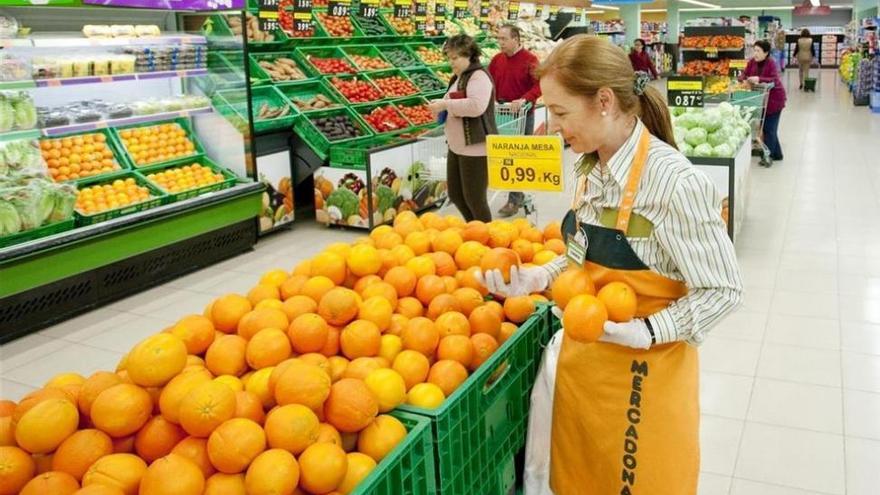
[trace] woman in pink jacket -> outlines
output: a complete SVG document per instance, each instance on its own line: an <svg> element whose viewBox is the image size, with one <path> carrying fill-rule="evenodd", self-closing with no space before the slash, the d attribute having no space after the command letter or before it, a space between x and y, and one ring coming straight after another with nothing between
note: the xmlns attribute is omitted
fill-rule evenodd
<svg viewBox="0 0 880 495"><path fill-rule="evenodd" d="M762 132L764 142L770 150L770 159L777 161L783 160L783 154L778 137L778 128L781 114L786 102L786 93L780 77L778 68L775 61L768 56L770 52L770 43L764 40L760 40L754 43L753 57L748 63L740 78L752 84L774 84L769 94Z"/></svg>

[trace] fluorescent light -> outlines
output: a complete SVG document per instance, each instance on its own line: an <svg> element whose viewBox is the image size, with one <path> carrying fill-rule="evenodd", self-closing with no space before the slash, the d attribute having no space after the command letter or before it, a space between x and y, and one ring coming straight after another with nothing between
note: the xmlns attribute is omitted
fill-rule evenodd
<svg viewBox="0 0 880 495"><path fill-rule="evenodd" d="M718 9L723 8L719 5L713 4L696 0L680 0L681 2L702 7L710 8L714 9Z"/></svg>
<svg viewBox="0 0 880 495"><path fill-rule="evenodd" d="M587 10L583 12L585 13L583 14L604 14L605 12L606 11L598 10Z"/></svg>
<svg viewBox="0 0 880 495"><path fill-rule="evenodd" d="M619 7L614 6L610 5L604 5L592 4L591 3L590 8L594 8L601 9L618 11Z"/></svg>
<svg viewBox="0 0 880 495"><path fill-rule="evenodd" d="M656 8L654 9L642 9L641 12L644 13L666 13L667 9Z"/></svg>
<svg viewBox="0 0 880 495"><path fill-rule="evenodd" d="M680 9L680 11L689 12L708 12L731 11L774 11L772 10L782 11L793 10L795 6L776 6L772 7L762 6L753 6L751 7L731 7L709 8L688 8ZM679 0L684 1L686 0Z"/></svg>
<svg viewBox="0 0 880 495"><path fill-rule="evenodd" d="M820 6L820 0L810 0L810 4L814 7L816 7Z"/></svg>

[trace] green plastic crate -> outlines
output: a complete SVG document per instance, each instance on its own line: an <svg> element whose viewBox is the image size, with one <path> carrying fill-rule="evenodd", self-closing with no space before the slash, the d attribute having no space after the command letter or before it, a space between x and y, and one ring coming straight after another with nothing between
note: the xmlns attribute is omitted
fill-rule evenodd
<svg viewBox="0 0 880 495"><path fill-rule="evenodd" d="M410 43L405 46L411 50L414 55L424 64L431 67L436 66L443 65L447 65L448 61L446 57L443 53L442 46L433 43L427 42L422 42L418 43ZM426 47L434 50L439 52L443 56L442 58L443 62L437 63L430 63L421 57L417 50L421 47Z"/></svg>
<svg viewBox="0 0 880 495"><path fill-rule="evenodd" d="M167 197L166 203L180 201L208 193L225 189L232 187L237 181L236 175L229 171L221 167L205 156L201 156L187 164L197 163L223 175L224 179L218 183L174 193L166 190L160 185L150 179L149 175L155 173L182 166L183 165L160 165L156 167L149 167L138 170L136 173L142 176L150 185L154 186L165 194Z"/></svg>
<svg viewBox="0 0 880 495"><path fill-rule="evenodd" d="M76 222L77 226L84 226L91 225L113 219L125 215L146 210L152 208L165 204L168 200L168 196L158 188L152 184L139 174L135 172L126 172L128 173L118 175L111 178L107 178L83 181L78 184L79 189L100 184L109 183L119 179L134 178L137 184L148 188L152 194L152 197L144 201L134 204L90 215L83 214L79 210L75 210Z"/></svg>
<svg viewBox="0 0 880 495"><path fill-rule="evenodd" d="M301 114L310 114L311 112L320 111L343 105L343 100L336 90L329 87L328 83L322 80L311 80L280 84L276 85L275 88L291 101L291 102ZM304 110L296 106L295 102L297 99L308 100L313 98L319 94L324 96L335 104L334 106L316 110Z"/></svg>
<svg viewBox="0 0 880 495"><path fill-rule="evenodd" d="M372 136L351 141L344 146L337 146L331 147L329 158L330 166L344 166L348 168L353 167L362 170L366 170L369 156L374 150L401 142L401 138L397 134L391 133L387 133L376 136Z"/></svg>
<svg viewBox="0 0 880 495"><path fill-rule="evenodd" d="M356 486L350 495L434 495L436 491L434 460L430 421L421 416L400 411L395 411L389 414L401 421L408 431L407 435L377 466L370 474Z"/></svg>
<svg viewBox="0 0 880 495"><path fill-rule="evenodd" d="M361 31L364 37L370 38L371 37L381 37L393 35L393 29L386 23L382 17L377 15L374 19L377 26L381 26L384 30L381 34L368 34L364 27L365 23L370 21L358 15L357 16L357 11L353 4L353 14L351 17L355 24Z"/></svg>
<svg viewBox="0 0 880 495"><path fill-rule="evenodd" d="M313 11L313 20L314 24L319 25L322 32L327 36L329 32L323 21L319 18L318 14L326 14L328 9L322 8L315 8ZM362 38L364 35L359 26L352 20L351 16L347 16L353 28L353 34L347 38ZM337 42L343 38L330 36L333 40Z"/></svg>
<svg viewBox="0 0 880 495"><path fill-rule="evenodd" d="M427 105L428 100L420 96L414 96L412 97L402 98L393 101L393 104L399 109L402 107L407 107L423 105ZM429 126L437 123L436 118L430 122L426 122L418 123L414 122L404 114L404 117L411 123L413 127Z"/></svg>
<svg viewBox="0 0 880 495"><path fill-rule="evenodd" d="M394 64L396 68L404 69L413 68L422 68L425 66L421 61L413 52L403 45L399 44L395 44L391 45L375 45L385 55L388 60L394 62L389 52L393 51L400 52L399 58L401 59L399 63Z"/></svg>
<svg viewBox="0 0 880 495"><path fill-rule="evenodd" d="M256 66L267 79L274 84L278 84L298 81L310 79L318 76L311 66L307 66L295 58L293 51L275 51L271 52L250 53L250 57L252 61L251 67ZM290 80L281 80L277 81L273 79L268 70L262 67L260 63L264 61L272 62L279 58L286 58L294 61L298 69L306 76L302 79Z"/></svg>
<svg viewBox="0 0 880 495"><path fill-rule="evenodd" d="M356 112L348 108L341 108L312 112L297 119L294 125L294 132L309 145L312 150L323 160L329 156L331 145L335 147L349 143L353 141L374 135L370 127L361 120ZM340 115L348 115L352 120L362 131L363 135L355 138L339 139L331 141L321 132L317 128L311 121L313 119Z"/></svg>
<svg viewBox="0 0 880 495"><path fill-rule="evenodd" d="M417 92L407 95L385 95L389 98L402 98L419 94L418 88L407 76L405 72L399 69L386 69L384 70L367 72L366 75L369 80L378 88L377 80L396 76L412 84L415 88Z"/></svg>
<svg viewBox="0 0 880 495"><path fill-rule="evenodd" d="M125 158L125 154L122 147L109 129L99 129L89 131L79 132L44 138L40 138L38 142L51 142L63 139L92 134L100 134L104 136L106 145L109 147L113 154L113 160L119 169L78 179L73 179L63 182L76 183L81 182L79 181L110 177L126 172L132 167Z"/></svg>
<svg viewBox="0 0 880 495"><path fill-rule="evenodd" d="M380 91L365 73L363 73L356 75L345 75L331 76L325 79L328 87L330 87L343 103L350 105L357 105L367 103L374 103L382 101L386 99L385 95ZM331 80L333 77L343 80L357 79L368 83L373 87L377 89L381 95L379 99L368 102L351 102L333 85Z"/></svg>
<svg viewBox="0 0 880 495"><path fill-rule="evenodd" d="M303 66L308 67L312 74L325 76L334 75L322 72L309 61L310 56L322 58L336 58L344 60L349 63L354 70L357 70L355 65L345 54L339 47L332 46L330 47L302 47L295 49L294 54L296 60ZM340 73L344 75L349 73Z"/></svg>
<svg viewBox="0 0 880 495"><path fill-rule="evenodd" d="M393 16L393 11L383 11L379 14L383 17L384 22L389 26L394 35L404 39L411 39L419 36L418 31L413 30L413 34L401 34L401 32L396 29L391 19ZM413 29L415 29L415 23L413 17L410 17L408 22L412 24Z"/></svg>
<svg viewBox="0 0 880 495"><path fill-rule="evenodd" d="M454 75L450 66L446 65L441 66L435 66L431 68L431 69L441 82L447 85L449 84L439 75L442 74L447 74L451 77Z"/></svg>
<svg viewBox="0 0 880 495"><path fill-rule="evenodd" d="M69 219L44 225L36 228L10 235L0 236L0 247L5 247L45 237L69 230L73 229L76 223L75 216Z"/></svg>
<svg viewBox="0 0 880 495"><path fill-rule="evenodd" d="M550 305L540 304L533 315L479 368L438 408L431 410L404 405L398 409L420 415L431 419L437 465L438 495L507 495L515 484L514 457L525 445L531 391L539 366L544 346L549 341Z"/></svg>
<svg viewBox="0 0 880 495"><path fill-rule="evenodd" d="M404 72L414 84L416 84L423 94L430 94L438 92L445 92L448 85L439 79L433 71L427 68L417 68L415 69L404 69ZM429 82L420 85L418 80L412 76L417 75L423 78L427 78Z"/></svg>
<svg viewBox="0 0 880 495"><path fill-rule="evenodd" d="M363 122L367 124L376 135L395 134L408 131L412 126L411 122L403 116L391 101L384 101L379 103L370 103L352 106L351 108L360 116ZM407 123L406 127L383 131L378 130L371 126L369 122L366 120L365 116L375 109L382 107L388 107L390 106L403 121Z"/></svg>
<svg viewBox="0 0 880 495"><path fill-rule="evenodd" d="M244 53L239 51L225 51L218 54L233 73L237 75L240 79L244 79ZM251 85L261 85L271 82L271 77L258 65L254 59L248 58Z"/></svg>
<svg viewBox="0 0 880 495"><path fill-rule="evenodd" d="M378 70L376 69L370 69L359 66L355 61L353 57L354 55L358 55L377 58L389 65L384 69L393 69L394 67L384 56L382 52L375 45L350 45L340 47L355 65L358 70Z"/></svg>
<svg viewBox="0 0 880 495"><path fill-rule="evenodd" d="M294 105L281 93L274 86L251 87L251 104L252 118L255 132L261 132L274 129L290 128L299 114ZM225 116L236 124L247 124L247 92L243 89L238 90L227 90L218 92L217 97L221 99L220 104L216 106ZM266 119L258 119L259 111L263 104L273 108L288 108L288 113L283 116Z"/></svg>
<svg viewBox="0 0 880 495"><path fill-rule="evenodd" d="M190 121L186 118L179 118L171 120L150 123L148 124L136 124L113 128L111 132L119 151L125 162L130 169L136 170L140 168L169 164L176 164L195 159L197 157L204 154L204 150L191 126ZM142 165L137 165L129 153L122 140L120 132L124 130L145 127L151 127L173 123L178 123L184 130L188 139L193 143L195 149L193 154L188 155L160 162L155 162Z"/></svg>

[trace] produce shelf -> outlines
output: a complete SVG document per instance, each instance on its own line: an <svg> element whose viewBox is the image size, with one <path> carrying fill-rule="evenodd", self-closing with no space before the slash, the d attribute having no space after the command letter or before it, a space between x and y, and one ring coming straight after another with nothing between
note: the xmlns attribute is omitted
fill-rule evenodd
<svg viewBox="0 0 880 495"><path fill-rule="evenodd" d="M71 86L89 84L102 84L126 81L143 81L161 79L170 79L199 77L208 75L208 69L191 69L189 70L163 71L154 72L110 75L81 77L73 78L59 78L39 79L34 81L34 87L48 87ZM4 89L1 85L0 89Z"/></svg>
<svg viewBox="0 0 880 495"><path fill-rule="evenodd" d="M211 107L198 108L144 115L140 115L117 119L111 119L85 123L79 123L36 130L39 135L50 137L60 136L76 132L82 132L120 126L124 126L148 123L202 114L212 113L215 110ZM0 138L4 140L17 139L27 139L23 137L17 138L6 138L4 133ZM30 131L19 131L22 132L32 132Z"/></svg>
<svg viewBox="0 0 880 495"><path fill-rule="evenodd" d="M704 52L708 51L729 52L742 52L745 48L722 48L706 47L703 48L680 48L680 52Z"/></svg>
<svg viewBox="0 0 880 495"><path fill-rule="evenodd" d="M40 129L31 129L27 130L21 130L11 131L0 134L0 142L7 141L11 141L29 139L35 139L40 137L41 133Z"/></svg>
<svg viewBox="0 0 880 495"><path fill-rule="evenodd" d="M110 46L166 45L203 44L207 43L206 37L201 35L185 34L169 34L157 36L137 37L93 38L86 38L80 33L43 33L32 35L26 38L17 38L0 40L0 48L72 48Z"/></svg>

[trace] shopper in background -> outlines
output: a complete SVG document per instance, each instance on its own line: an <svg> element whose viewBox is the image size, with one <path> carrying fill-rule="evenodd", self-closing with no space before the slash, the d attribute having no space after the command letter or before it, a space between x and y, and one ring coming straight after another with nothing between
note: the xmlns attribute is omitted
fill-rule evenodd
<svg viewBox="0 0 880 495"><path fill-rule="evenodd" d="M477 220L491 222L491 212L487 201L488 179L486 135L497 134L494 113L494 86L490 76L480 63L481 50L472 37L463 34L449 38L443 47L454 73L444 99L430 101L429 107L434 114L445 120L445 135L448 143L447 166L448 195L466 221Z"/></svg>
<svg viewBox="0 0 880 495"><path fill-rule="evenodd" d="M653 79L657 79L658 75L657 71L650 56L647 52L645 42L641 39L636 39L633 44L633 47L629 55L630 62L634 71L639 71L649 73Z"/></svg>
<svg viewBox="0 0 880 495"><path fill-rule="evenodd" d="M534 130L534 109L536 102L541 95L539 83L533 72L539 64L538 58L521 44L521 29L511 24L505 24L498 30L497 39L501 51L493 57L488 68L490 74L496 85L496 98L499 103L509 103L511 112L515 114L519 112L523 105L530 103L532 107L527 114L525 125L525 135L531 135ZM511 191L508 197L508 202L499 210L498 214L503 217L513 216L523 204L524 196L522 192Z"/></svg>
<svg viewBox="0 0 880 495"><path fill-rule="evenodd" d="M806 80L809 76L811 66L816 55L815 48L809 29L803 29L801 32L795 48L794 54L799 66L799 89L803 89Z"/></svg>
<svg viewBox="0 0 880 495"><path fill-rule="evenodd" d="M778 67L780 72L784 72L787 63L786 34L784 29L780 26L775 32L774 43L774 53L772 58L777 61Z"/></svg>
<svg viewBox="0 0 880 495"><path fill-rule="evenodd" d="M786 94L775 61L768 57L770 50L770 43L764 40L760 40L754 43L753 57L748 63L744 71L740 76L740 80L745 80L752 84L773 84L768 97L762 132L764 144L769 148L771 160L783 160L783 154L778 136L778 128L782 111L786 102Z"/></svg>
<svg viewBox="0 0 880 495"><path fill-rule="evenodd" d="M544 291L568 266L581 266L599 289L615 280L629 284L639 296L635 319L624 322L606 322L598 343L581 343L557 332L547 349L534 390L526 453L525 494L569 495L625 493L696 494L699 471L699 371L697 346L705 340L710 329L742 299L742 283L735 252L721 216L721 196L709 178L697 169L676 149L670 117L663 95L649 84L647 75L633 70L624 51L602 38L580 35L561 42L538 69L545 104L550 114L550 133L560 133L573 151L583 155L576 167L578 181L571 208L561 225L571 259L564 255L544 266L512 268L508 284L497 269L480 275L491 293L514 296Z"/></svg>

